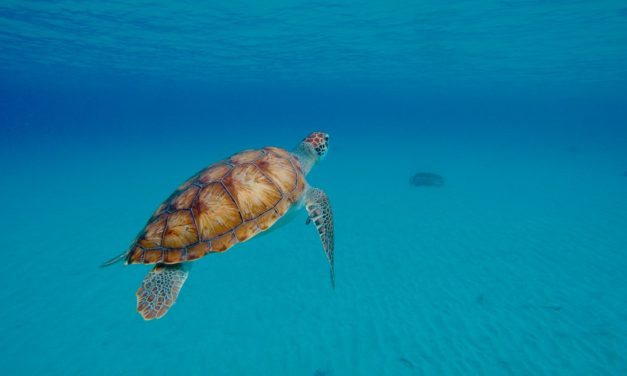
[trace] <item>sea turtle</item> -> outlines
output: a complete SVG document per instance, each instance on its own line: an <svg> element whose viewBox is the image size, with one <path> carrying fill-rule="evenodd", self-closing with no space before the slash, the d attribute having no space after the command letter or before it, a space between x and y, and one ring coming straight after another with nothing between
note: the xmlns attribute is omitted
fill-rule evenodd
<svg viewBox="0 0 627 376"><path fill-rule="evenodd" d="M127 251L103 264L107 266L123 260L125 264L156 264L143 281L137 292L137 310L145 320L159 319L165 315L174 303L188 275L191 262L211 253L223 252L237 243L243 242L270 228L291 209L305 207L308 213L307 224L311 222L315 224L330 265L331 283L334 288L334 249L333 216L327 195L320 189L309 186L305 178L314 165L326 155L328 149L329 135L321 132L313 132L299 143L292 152L276 147L267 147L257 150L245 150L204 169L183 183L154 213Z"/></svg>

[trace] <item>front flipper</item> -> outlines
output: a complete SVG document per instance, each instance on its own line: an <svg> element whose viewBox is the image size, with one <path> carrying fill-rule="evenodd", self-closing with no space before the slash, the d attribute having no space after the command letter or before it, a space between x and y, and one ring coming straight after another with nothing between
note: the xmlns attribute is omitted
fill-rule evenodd
<svg viewBox="0 0 627 376"><path fill-rule="evenodd" d="M329 262L330 266L331 281L333 288L335 288L334 267L334 236L333 217L331 207L327 196L321 189L315 188L310 188L305 199L305 206L309 216L307 223L313 222L316 227L323 245L324 250Z"/></svg>
<svg viewBox="0 0 627 376"><path fill-rule="evenodd" d="M136 293L137 301L137 310L145 320L149 320L158 319L164 316L175 302L182 286L186 280L188 276L190 265L184 264L167 265L163 264L158 264L152 269L144 279L141 286Z"/></svg>

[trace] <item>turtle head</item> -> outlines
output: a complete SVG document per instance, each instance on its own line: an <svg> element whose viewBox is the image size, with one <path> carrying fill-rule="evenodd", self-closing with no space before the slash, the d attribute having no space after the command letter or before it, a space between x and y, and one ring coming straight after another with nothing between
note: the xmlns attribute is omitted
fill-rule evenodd
<svg viewBox="0 0 627 376"><path fill-rule="evenodd" d="M298 158L305 173L308 173L311 168L314 164L322 159L326 156L328 149L328 145L330 137L329 134L322 132L313 132L301 141L294 151L294 153Z"/></svg>
<svg viewBox="0 0 627 376"><path fill-rule="evenodd" d="M329 136L327 133L321 132L313 132L304 139L301 144L306 148L310 150L310 154L319 160L323 158L326 154L328 150Z"/></svg>

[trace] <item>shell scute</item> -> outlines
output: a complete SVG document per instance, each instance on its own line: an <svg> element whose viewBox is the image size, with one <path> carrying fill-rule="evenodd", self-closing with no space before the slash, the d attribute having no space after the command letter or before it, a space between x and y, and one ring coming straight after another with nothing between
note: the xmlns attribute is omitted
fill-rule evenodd
<svg viewBox="0 0 627 376"><path fill-rule="evenodd" d="M175 264L180 263L186 261L184 258L184 249L164 249L163 263L168 264Z"/></svg>
<svg viewBox="0 0 627 376"><path fill-rule="evenodd" d="M162 247L175 248L181 248L197 242L198 241L198 237L195 224L190 211L186 210L181 210L173 213L168 217L165 233L162 242Z"/></svg>
<svg viewBox="0 0 627 376"><path fill-rule="evenodd" d="M233 197L240 211L243 220L247 221L252 219L276 205L282 197L278 188L257 166L250 164L243 164L235 167L229 175L224 178L224 185L228 191Z"/></svg>
<svg viewBox="0 0 627 376"><path fill-rule="evenodd" d="M142 248L138 246L133 248L129 251L128 258L128 263L142 263L143 261L144 249L142 249Z"/></svg>
<svg viewBox="0 0 627 376"><path fill-rule="evenodd" d="M298 176L297 172L290 159L281 158L272 153L268 153L267 155L259 159L255 164L274 182L275 182L284 194L292 192L296 188Z"/></svg>
<svg viewBox="0 0 627 376"><path fill-rule="evenodd" d="M293 157L292 156L287 150L281 148L275 147L265 147L263 150L274 154L280 157L285 159L289 159Z"/></svg>
<svg viewBox="0 0 627 376"><path fill-rule="evenodd" d="M283 216L290 208L292 204L290 202L287 196L286 196L276 205L275 209L279 216Z"/></svg>
<svg viewBox="0 0 627 376"><path fill-rule="evenodd" d="M159 216L165 213L166 210L169 206L170 202L171 201L167 200L161 204L153 214L151 218L151 221L158 217Z"/></svg>
<svg viewBox="0 0 627 376"><path fill-rule="evenodd" d="M202 184L208 184L213 182L218 181L224 177L232 168L228 165L223 163L219 163L212 166L202 171L199 175L197 180Z"/></svg>
<svg viewBox="0 0 627 376"><path fill-rule="evenodd" d="M158 263L162 261L163 259L163 254L162 250L158 249L150 249L145 251L144 252L144 258L143 263L149 264Z"/></svg>
<svg viewBox="0 0 627 376"><path fill-rule="evenodd" d="M140 238L138 243L145 248L152 248L161 246L161 241L166 225L166 221L169 214L163 214L147 225L142 236Z"/></svg>
<svg viewBox="0 0 627 376"><path fill-rule="evenodd" d="M262 150L246 150L232 156L229 160L232 163L236 165L239 164L250 163L258 159L266 153Z"/></svg>
<svg viewBox="0 0 627 376"><path fill-rule="evenodd" d="M224 252L238 241L232 231L228 233L218 237L211 242L211 252Z"/></svg>
<svg viewBox="0 0 627 376"><path fill-rule="evenodd" d="M200 188L192 185L185 190L181 192L171 200L170 205L170 210L176 210L189 209L191 206L194 199Z"/></svg>
<svg viewBox="0 0 627 376"><path fill-rule="evenodd" d="M206 242L202 242L190 247L187 252L187 261L191 261L202 257L207 254L210 250L209 244Z"/></svg>
<svg viewBox="0 0 627 376"><path fill-rule="evenodd" d="M280 217L278 213L273 209L272 209L267 212L263 214L256 220L258 225L260 229L265 231L267 229L273 225L279 218Z"/></svg>
<svg viewBox="0 0 627 376"><path fill-rule="evenodd" d="M197 179L197 175L194 175L183 183L177 188L176 192L180 192L185 190L191 186Z"/></svg>
<svg viewBox="0 0 627 376"><path fill-rule="evenodd" d="M195 203L192 209L198 228L201 241L210 240L234 228L242 222L239 210L236 204L224 187L221 183L212 183L201 190Z"/></svg>
<svg viewBox="0 0 627 376"><path fill-rule="evenodd" d="M255 220L251 220L243 223L235 229L235 235L238 241L239 242L243 242L249 239L261 231Z"/></svg>

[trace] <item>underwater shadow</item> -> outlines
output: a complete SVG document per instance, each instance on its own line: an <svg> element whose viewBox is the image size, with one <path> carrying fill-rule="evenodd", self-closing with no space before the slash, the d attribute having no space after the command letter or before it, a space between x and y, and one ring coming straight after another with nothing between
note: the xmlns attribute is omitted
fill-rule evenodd
<svg viewBox="0 0 627 376"><path fill-rule="evenodd" d="M419 187L444 187L444 178L438 174L426 172L420 172L415 174L409 179L409 183L414 186Z"/></svg>

